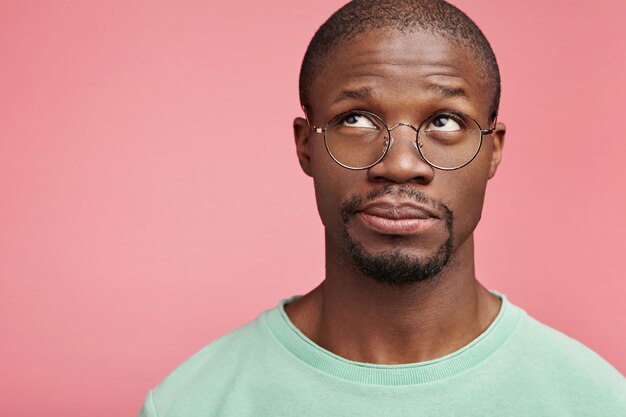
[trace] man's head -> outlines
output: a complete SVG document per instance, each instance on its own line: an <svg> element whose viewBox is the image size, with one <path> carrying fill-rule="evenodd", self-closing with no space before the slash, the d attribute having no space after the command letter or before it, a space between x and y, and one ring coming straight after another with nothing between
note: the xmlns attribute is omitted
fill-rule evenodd
<svg viewBox="0 0 626 417"><path fill-rule="evenodd" d="M441 1L378 1L362 0L349 3L332 16L319 30L310 45L303 63L300 84L301 97L308 119L296 118L294 127L298 156L303 170L314 179L318 209L326 230L327 264L352 262L361 272L382 282L404 284L427 280L454 266L464 269L473 267L473 247L472 234L480 218L487 180L493 176L500 160L505 127L499 123L492 134L486 133L479 152L469 164L459 169L447 171L433 167L421 155L423 143L417 139L416 129L458 130L462 123L451 118L430 119L431 114L450 111L464 114L476 121L485 132L493 125L498 106L500 86L497 64L488 44L476 26L459 10ZM310 127L325 127L328 121L340 117L340 129L350 135L357 126L375 131L376 120L382 120L389 127L395 126L390 136L385 128L378 129L386 152L378 163L361 170L346 169L331 158L324 130ZM373 113L381 119L355 115L355 111ZM425 119L434 126L422 126Z"/></svg>
<svg viewBox="0 0 626 417"><path fill-rule="evenodd" d="M366 33L378 30L392 30L404 33L419 31L443 37L451 42L474 51L475 59L466 65L474 65L485 79L492 95L492 101L490 109L490 121L495 120L499 106L501 88L499 70L495 55L487 39L475 23L459 9L443 0L355 0L348 3L334 13L318 30L308 46L301 67L299 82L300 101L302 106L309 109L310 90L314 80L320 71L342 46Z"/></svg>

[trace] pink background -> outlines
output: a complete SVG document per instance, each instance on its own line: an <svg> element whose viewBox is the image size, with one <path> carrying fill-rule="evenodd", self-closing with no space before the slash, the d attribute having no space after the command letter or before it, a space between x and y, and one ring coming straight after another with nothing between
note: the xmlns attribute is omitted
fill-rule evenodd
<svg viewBox="0 0 626 417"><path fill-rule="evenodd" d="M276 304L281 298L306 292L323 279L323 230L315 209L312 182L298 168L291 130L292 119L300 114L297 98L297 76L301 58L312 33L342 1L102 1L0 2L0 393L0 416L135 416L148 390L197 349ZM626 275L624 241L626 230L625 166L626 56L624 51L626 3L621 0L585 1L459 0L455 2L480 24L496 51L503 76L502 120L509 126L504 161L490 186L483 220L478 230L477 275L488 287L499 290L536 317L587 344L626 373Z"/></svg>

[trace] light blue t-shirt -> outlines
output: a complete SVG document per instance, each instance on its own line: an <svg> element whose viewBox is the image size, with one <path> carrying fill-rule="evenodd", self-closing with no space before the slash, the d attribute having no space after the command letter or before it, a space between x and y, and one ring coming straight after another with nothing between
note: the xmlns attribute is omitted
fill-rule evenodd
<svg viewBox="0 0 626 417"><path fill-rule="evenodd" d="M459 350L436 360L405 365L379 365L349 361L315 344L292 324L284 310L284 305L297 297L284 300L276 307L263 313L254 321L216 340L187 360L147 395L140 417L195 417L206 416L251 417L375 417L415 416L424 417L541 417L545 416L626 417L626 379L602 358L578 342L530 317L526 312L510 303L504 295L495 292L502 300L501 310L491 325L477 338Z"/></svg>

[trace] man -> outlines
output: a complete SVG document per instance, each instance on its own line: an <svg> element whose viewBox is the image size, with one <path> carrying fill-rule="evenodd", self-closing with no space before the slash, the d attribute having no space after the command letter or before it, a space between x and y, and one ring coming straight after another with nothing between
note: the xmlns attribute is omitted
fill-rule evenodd
<svg viewBox="0 0 626 417"><path fill-rule="evenodd" d="M473 232L480 219L487 181L494 176L501 159L506 127L496 120L500 93L499 69L489 44L475 24L455 7L440 0L356 0L341 8L319 29L307 50L300 75L300 93L305 117L294 119L297 154L303 171L313 178L319 212L325 228L326 279L307 295L287 299L249 324L211 343L182 365L148 395L141 416L487 416L626 416L626 380L608 363L580 344L534 320L500 294L486 290L475 278Z"/></svg>

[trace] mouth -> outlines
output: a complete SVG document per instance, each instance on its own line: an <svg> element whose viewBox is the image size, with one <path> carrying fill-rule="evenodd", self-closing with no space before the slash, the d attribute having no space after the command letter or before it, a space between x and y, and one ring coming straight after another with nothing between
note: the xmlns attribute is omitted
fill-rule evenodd
<svg viewBox="0 0 626 417"><path fill-rule="evenodd" d="M411 202L401 202L397 203L385 201L380 201L371 203L356 211L355 216L368 228L378 233L392 235L404 235L420 233L424 232L431 227L440 219L438 214L427 207L415 204Z"/></svg>

